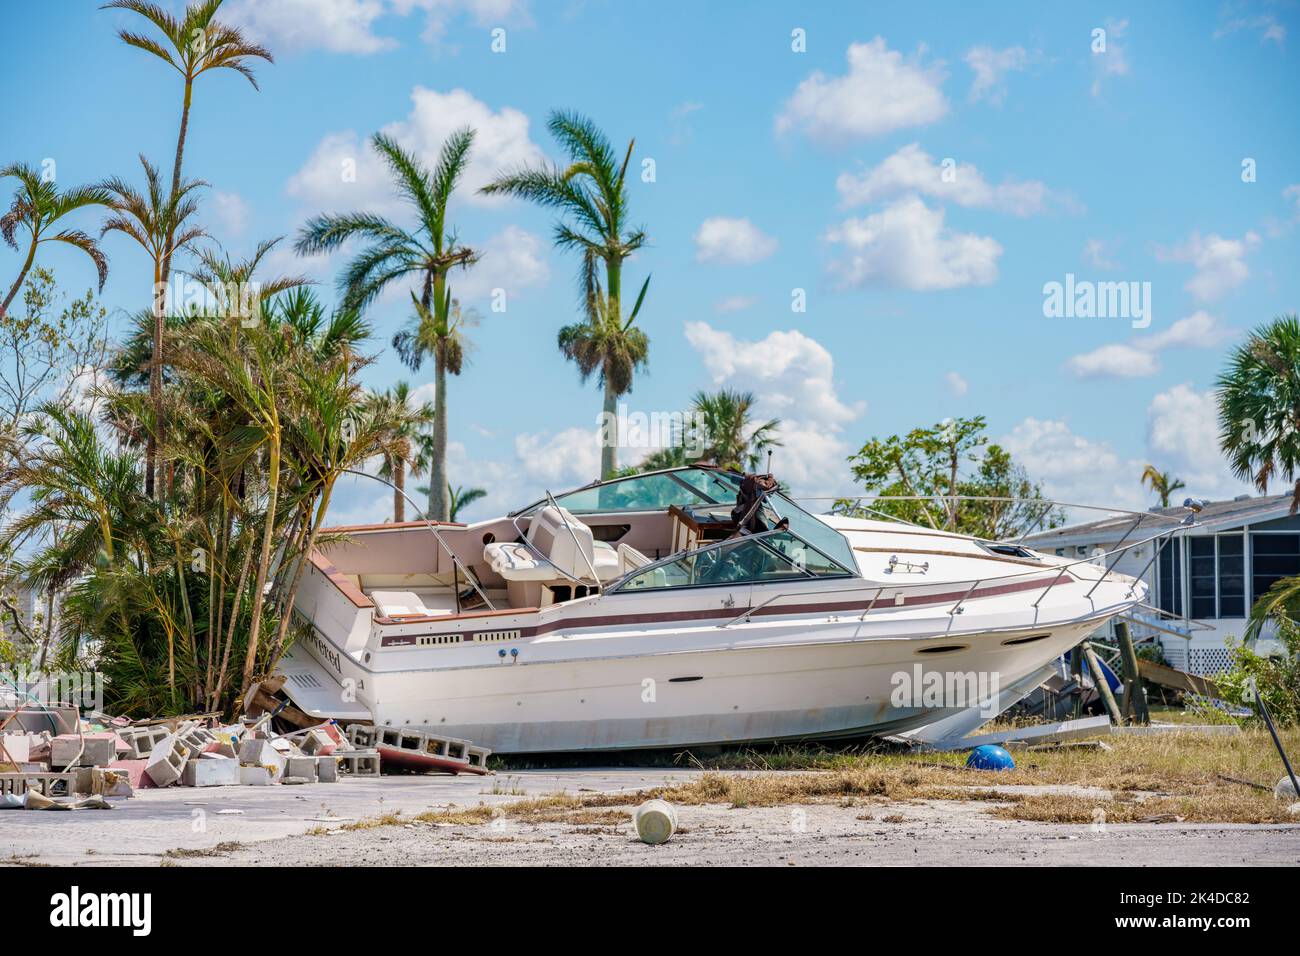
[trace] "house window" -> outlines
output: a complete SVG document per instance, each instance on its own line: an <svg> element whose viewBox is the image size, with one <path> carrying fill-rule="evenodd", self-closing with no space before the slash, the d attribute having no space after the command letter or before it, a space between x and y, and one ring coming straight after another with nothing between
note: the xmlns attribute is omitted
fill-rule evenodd
<svg viewBox="0 0 1300 956"><path fill-rule="evenodd" d="M1252 603L1262 597L1275 582L1283 578L1300 574L1300 534L1277 534L1257 533L1251 535L1252 559Z"/></svg>
<svg viewBox="0 0 1300 956"><path fill-rule="evenodd" d="M1216 568L1215 539L1212 535L1205 537L1192 537L1188 539L1189 555L1190 616L1194 619L1208 619L1217 617L1216 598Z"/></svg>
<svg viewBox="0 0 1300 956"><path fill-rule="evenodd" d="M1169 537L1156 543L1160 548L1158 562L1158 584L1159 606L1163 611L1182 616L1181 557L1181 549L1180 542L1177 538Z"/></svg>
<svg viewBox="0 0 1300 956"><path fill-rule="evenodd" d="M1244 543L1242 535L1222 535L1218 537L1219 618L1245 618L1244 573Z"/></svg>

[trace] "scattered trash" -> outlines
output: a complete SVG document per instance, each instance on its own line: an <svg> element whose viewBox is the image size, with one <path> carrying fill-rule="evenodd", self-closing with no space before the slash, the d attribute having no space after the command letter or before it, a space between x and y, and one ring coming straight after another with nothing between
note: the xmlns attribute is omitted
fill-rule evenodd
<svg viewBox="0 0 1300 956"><path fill-rule="evenodd" d="M1003 746L988 744L976 747L970 754L966 763L967 768L981 770L996 771L1011 770L1015 768L1015 763L1010 753Z"/></svg>
<svg viewBox="0 0 1300 956"><path fill-rule="evenodd" d="M663 844L671 838L677 829L677 820L675 811L671 804L659 799L653 799L645 802L638 807L634 815L634 824L639 838L644 842L651 845Z"/></svg>
<svg viewBox="0 0 1300 956"><path fill-rule="evenodd" d="M110 809L108 798L129 798L139 789L176 786L207 787L337 784L342 778L378 777L382 773L489 773L486 764L491 751L466 740L435 735L416 728L352 724L345 729L332 719L313 725L308 715L296 710L288 722L299 726L287 733L278 733L276 717L284 710L272 696L280 688L274 679L262 682L254 696L262 705L234 724L225 724L216 713L141 721L94 712L82 717L73 706L0 702L0 809ZM244 812L227 808L216 813L233 814Z"/></svg>

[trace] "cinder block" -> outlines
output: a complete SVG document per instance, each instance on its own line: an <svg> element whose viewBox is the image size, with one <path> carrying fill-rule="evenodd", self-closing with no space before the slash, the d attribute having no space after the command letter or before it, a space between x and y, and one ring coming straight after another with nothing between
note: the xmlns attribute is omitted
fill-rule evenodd
<svg viewBox="0 0 1300 956"><path fill-rule="evenodd" d="M317 758L309 756L289 756L287 760L284 775L286 779L290 777L305 778L310 781L315 781L317 773Z"/></svg>
<svg viewBox="0 0 1300 956"><path fill-rule="evenodd" d="M45 773L0 773L0 794L24 795L30 789L47 796L70 795L75 791L76 773Z"/></svg>
<svg viewBox="0 0 1300 956"><path fill-rule="evenodd" d="M326 783L332 783L338 781L339 763L338 758L332 755L317 757L316 777L319 782Z"/></svg>
<svg viewBox="0 0 1300 956"><path fill-rule="evenodd" d="M197 787L238 785L240 781L240 767L235 759L217 756L211 756L206 759L191 759L186 763L181 780L185 786Z"/></svg>
<svg viewBox="0 0 1300 956"><path fill-rule="evenodd" d="M467 749L470 766L475 768L486 769L486 761L492 752L489 748L486 748L470 745Z"/></svg>
<svg viewBox="0 0 1300 956"><path fill-rule="evenodd" d="M355 747L362 749L373 748L378 740L378 728L373 725L352 724L347 726L346 731L349 742Z"/></svg>
<svg viewBox="0 0 1300 956"><path fill-rule="evenodd" d="M270 770L264 766L241 766L239 768L239 784L247 786L269 786L274 782Z"/></svg>
<svg viewBox="0 0 1300 956"><path fill-rule="evenodd" d="M285 785L298 785L309 784L315 782L312 778L297 776L287 776L282 779L281 783Z"/></svg>
<svg viewBox="0 0 1300 956"><path fill-rule="evenodd" d="M33 735L25 733L6 733L0 736L0 742L3 746L3 751L0 751L0 760L7 759L16 763L24 763L31 759Z"/></svg>
<svg viewBox="0 0 1300 956"><path fill-rule="evenodd" d="M339 773L344 775L363 776L380 776L380 758L378 752L371 750L357 750L337 755Z"/></svg>
<svg viewBox="0 0 1300 956"><path fill-rule="evenodd" d="M203 727L193 727L178 735L181 741L195 755L217 749L221 743L216 735Z"/></svg>
<svg viewBox="0 0 1300 956"><path fill-rule="evenodd" d="M240 763L246 766L262 766L267 768L274 781L279 781L284 775L286 763L286 758L272 746L272 742L268 740L252 738L246 738L241 741L238 759Z"/></svg>
<svg viewBox="0 0 1300 956"><path fill-rule="evenodd" d="M190 755L189 749L173 735L168 735L150 751L145 772L157 786L164 787L173 784L179 780Z"/></svg>
<svg viewBox="0 0 1300 956"><path fill-rule="evenodd" d="M75 766L84 767L98 766L106 767L116 759L116 742L114 736L110 734L80 737L76 735L62 735L52 738L50 758L52 767L59 770Z"/></svg>
<svg viewBox="0 0 1300 956"><path fill-rule="evenodd" d="M315 757L331 755L337 747L337 741L321 729L312 729L307 734L299 744L302 754Z"/></svg>
<svg viewBox="0 0 1300 956"><path fill-rule="evenodd" d="M132 789L142 789L154 787L151 779L144 773L148 761L144 759L133 759L131 760L118 760L109 765L109 770L123 774Z"/></svg>
<svg viewBox="0 0 1300 956"><path fill-rule="evenodd" d="M118 733L131 749L128 759L147 759L155 746L169 736L169 732L164 726L154 725L123 728Z"/></svg>
<svg viewBox="0 0 1300 956"><path fill-rule="evenodd" d="M275 737L270 740L271 746L286 758L294 756L301 756L302 752L294 742L284 737Z"/></svg>

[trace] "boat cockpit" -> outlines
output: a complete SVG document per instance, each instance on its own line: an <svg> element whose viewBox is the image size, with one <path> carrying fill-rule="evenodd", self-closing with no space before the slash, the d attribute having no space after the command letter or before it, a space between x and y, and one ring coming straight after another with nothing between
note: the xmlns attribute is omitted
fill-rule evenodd
<svg viewBox="0 0 1300 956"><path fill-rule="evenodd" d="M845 536L794 503L773 482L753 484L753 477L698 465L611 479L543 499L506 517L464 525L419 522L341 530L361 532L329 548L327 564L331 572L373 601L379 622L399 623L488 612L540 609L597 594L858 576L852 550Z"/></svg>

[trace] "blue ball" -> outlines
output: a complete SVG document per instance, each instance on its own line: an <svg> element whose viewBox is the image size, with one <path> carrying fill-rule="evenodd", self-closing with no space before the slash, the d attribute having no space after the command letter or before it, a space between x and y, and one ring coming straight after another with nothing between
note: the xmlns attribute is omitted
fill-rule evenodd
<svg viewBox="0 0 1300 956"><path fill-rule="evenodd" d="M967 767L972 769L997 771L1014 769L1015 765L1010 753L1003 747L996 745L981 745L971 752L966 763Z"/></svg>

